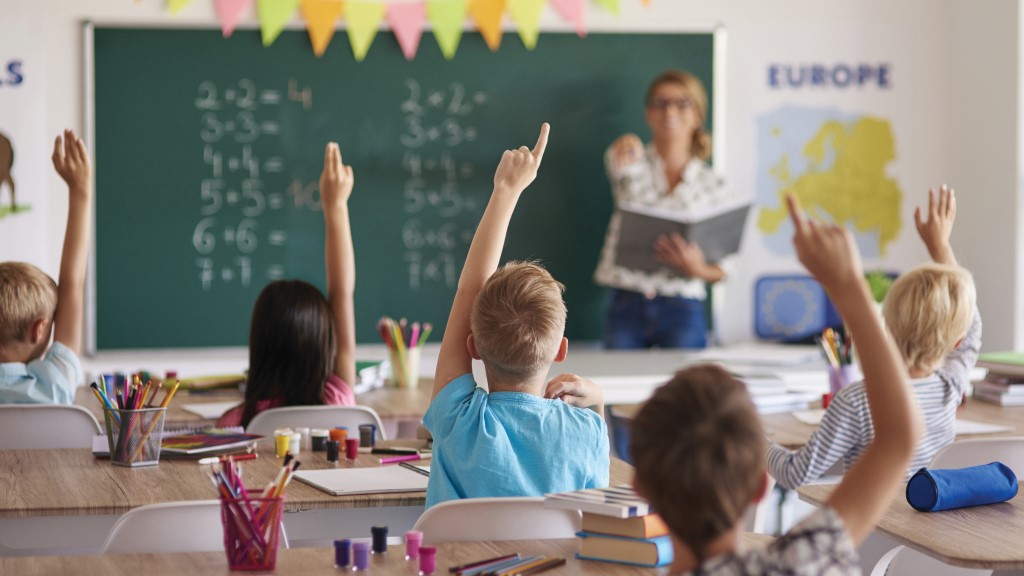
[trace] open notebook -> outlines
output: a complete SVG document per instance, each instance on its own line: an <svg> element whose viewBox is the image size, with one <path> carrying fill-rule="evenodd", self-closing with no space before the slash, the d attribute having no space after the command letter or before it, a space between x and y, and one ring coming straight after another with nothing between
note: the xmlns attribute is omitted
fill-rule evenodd
<svg viewBox="0 0 1024 576"><path fill-rule="evenodd" d="M333 495L368 494L399 492L415 492L426 491L428 476L401 466L387 465L378 467L364 468L313 470L299 470L294 473L294 478L318 489Z"/></svg>

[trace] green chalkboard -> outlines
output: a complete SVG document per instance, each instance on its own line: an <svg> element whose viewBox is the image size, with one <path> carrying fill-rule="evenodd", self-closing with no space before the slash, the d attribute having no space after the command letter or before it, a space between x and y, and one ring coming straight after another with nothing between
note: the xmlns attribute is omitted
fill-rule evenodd
<svg viewBox="0 0 1024 576"><path fill-rule="evenodd" d="M262 287L274 278L301 278L324 288L323 223L317 186L326 141L339 141L344 161L354 167L357 183L350 203L357 262L357 335L359 342L376 342L374 324L381 314L433 322L440 336L472 233L489 197L494 169L503 149L532 144L543 120L552 123L551 139L538 179L523 196L509 232L505 259L540 259L567 287L569 338L595 341L601 334L606 293L591 280L612 205L601 157L610 140L629 130L648 136L641 107L648 81L665 68L687 68L712 88L713 34L542 34L535 50L527 52L515 34L506 34L499 52L490 52L478 34L465 33L455 59L446 62L428 32L414 61L406 61L392 36L380 33L364 62L356 63L341 32L322 59L312 55L305 32L287 31L265 49L256 31L239 31L226 40L215 30L96 28L94 34L96 197L96 321L98 349L245 346L252 304Z"/></svg>

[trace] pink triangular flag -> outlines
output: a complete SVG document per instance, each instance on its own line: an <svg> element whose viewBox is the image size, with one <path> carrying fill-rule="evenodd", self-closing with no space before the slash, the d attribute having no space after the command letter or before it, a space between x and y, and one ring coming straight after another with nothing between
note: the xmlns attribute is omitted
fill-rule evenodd
<svg viewBox="0 0 1024 576"><path fill-rule="evenodd" d="M563 19L572 23L577 33L581 37L585 37L587 33L587 28L585 22L585 0L549 0L551 6L560 14Z"/></svg>
<svg viewBox="0 0 1024 576"><path fill-rule="evenodd" d="M408 2L406 3L393 3L388 6L387 20L407 60L414 60L422 34L424 21L426 17L426 2Z"/></svg>
<svg viewBox="0 0 1024 576"><path fill-rule="evenodd" d="M253 0L215 0L215 7L217 16L221 23L223 37L227 38L231 36L240 17L242 12L252 6Z"/></svg>

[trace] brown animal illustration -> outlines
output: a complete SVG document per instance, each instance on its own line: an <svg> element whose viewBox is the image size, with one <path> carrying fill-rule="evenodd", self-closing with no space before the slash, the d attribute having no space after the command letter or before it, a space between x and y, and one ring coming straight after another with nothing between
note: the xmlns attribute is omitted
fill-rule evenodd
<svg viewBox="0 0 1024 576"><path fill-rule="evenodd" d="M10 204L11 210L15 211L15 184L11 172L14 159L14 150L11 142L4 134L0 133L0 190L6 182L9 188L11 197Z"/></svg>

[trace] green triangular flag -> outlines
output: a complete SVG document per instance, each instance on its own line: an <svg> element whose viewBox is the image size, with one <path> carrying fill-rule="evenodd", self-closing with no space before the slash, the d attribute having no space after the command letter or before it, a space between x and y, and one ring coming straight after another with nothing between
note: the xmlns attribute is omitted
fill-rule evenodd
<svg viewBox="0 0 1024 576"><path fill-rule="evenodd" d="M353 52L356 61L363 61L378 31L380 23L384 16L388 5L377 1L365 1L353 0L347 4L345 12L349 39Z"/></svg>
<svg viewBox="0 0 1024 576"><path fill-rule="evenodd" d="M167 0L167 6L169 10L172 14L176 14L183 8L191 2L191 0Z"/></svg>
<svg viewBox="0 0 1024 576"><path fill-rule="evenodd" d="M453 58L460 41L467 8L466 0L429 0L427 7L427 17L432 25L435 38L445 58L449 60Z"/></svg>
<svg viewBox="0 0 1024 576"><path fill-rule="evenodd" d="M595 0L597 4L601 6L609 12L615 15L619 15L620 11L619 0Z"/></svg>
<svg viewBox="0 0 1024 576"><path fill-rule="evenodd" d="M262 42L264 46L269 46L274 42L298 7L299 0L257 0L257 11L261 29Z"/></svg>
<svg viewBox="0 0 1024 576"><path fill-rule="evenodd" d="M511 20L516 23L519 35L527 50L533 50L537 42L539 31L539 23L542 10L547 0L509 0L507 8Z"/></svg>

